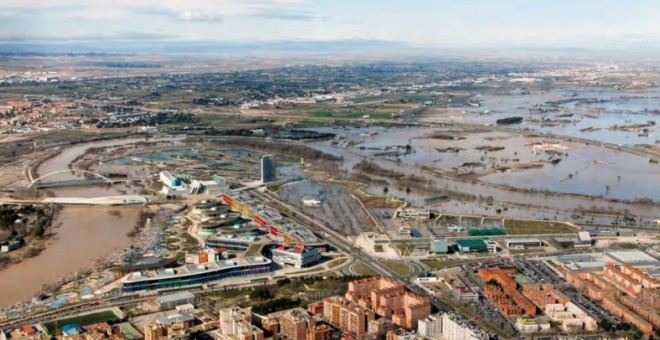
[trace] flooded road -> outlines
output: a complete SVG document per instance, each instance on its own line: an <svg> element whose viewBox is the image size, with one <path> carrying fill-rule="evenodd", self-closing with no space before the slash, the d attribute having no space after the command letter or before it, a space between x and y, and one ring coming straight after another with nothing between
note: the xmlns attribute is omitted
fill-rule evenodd
<svg viewBox="0 0 660 340"><path fill-rule="evenodd" d="M95 259L102 257L116 250L122 249L130 245L130 240L126 235L135 222L142 207L63 207L52 225L61 227L52 229L56 234L48 243L45 250L35 258L27 259L0 272L0 306L5 306L29 299L40 291L44 284L55 282L61 277L91 263ZM111 211L120 211L112 214Z"/></svg>

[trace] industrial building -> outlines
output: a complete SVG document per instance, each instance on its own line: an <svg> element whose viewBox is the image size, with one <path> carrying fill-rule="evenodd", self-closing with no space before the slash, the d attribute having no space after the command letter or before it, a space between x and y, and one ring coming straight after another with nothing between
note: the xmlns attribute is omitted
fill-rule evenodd
<svg viewBox="0 0 660 340"><path fill-rule="evenodd" d="M302 244L300 244L294 247L289 247L281 246L271 250L273 262L282 265L290 265L297 268L301 268L320 261L322 257L320 250L314 247L307 247Z"/></svg>
<svg viewBox="0 0 660 340"><path fill-rule="evenodd" d="M396 218L406 219L425 220L429 220L431 217L431 212L429 209L415 208L401 208L396 213Z"/></svg>
<svg viewBox="0 0 660 340"><path fill-rule="evenodd" d="M431 239L430 241L429 252L432 254L447 254L449 250L449 246L447 242L443 240L439 239Z"/></svg>
<svg viewBox="0 0 660 340"><path fill-rule="evenodd" d="M605 252L605 255L612 260L619 263L624 264L628 264L637 267L649 267L660 266L660 260L659 260L640 250L619 250L615 251L609 251Z"/></svg>
<svg viewBox="0 0 660 340"><path fill-rule="evenodd" d="M463 253L486 252L495 253L497 252L497 246L496 242L486 239L460 239L456 240L456 244L460 252Z"/></svg>
<svg viewBox="0 0 660 340"><path fill-rule="evenodd" d="M120 282L122 292L134 292L142 290L153 290L188 286L199 285L231 277L246 276L269 273L272 269L272 261L264 257L258 256L256 257L241 258L195 265L187 265L176 268L170 268L162 270L132 273L123 277Z"/></svg>
<svg viewBox="0 0 660 340"><path fill-rule="evenodd" d="M186 291L160 296L156 298L156 304L159 311L175 309L178 306L182 305L191 304L195 301L195 295Z"/></svg>
<svg viewBox="0 0 660 340"><path fill-rule="evenodd" d="M536 238L518 238L514 239L505 239L505 243L507 248L512 249L524 249L532 247L539 247L543 246L543 245L542 241Z"/></svg>
<svg viewBox="0 0 660 340"><path fill-rule="evenodd" d="M274 155L264 155L261 159L261 179L262 183L266 183L273 182L277 180L277 175L276 164Z"/></svg>

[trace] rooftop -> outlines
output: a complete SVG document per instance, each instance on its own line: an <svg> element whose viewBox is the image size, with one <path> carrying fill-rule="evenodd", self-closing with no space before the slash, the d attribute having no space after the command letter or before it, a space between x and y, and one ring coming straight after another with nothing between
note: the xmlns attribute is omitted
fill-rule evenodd
<svg viewBox="0 0 660 340"><path fill-rule="evenodd" d="M254 257L238 258L216 262L210 262L201 264L193 265L188 264L177 268L169 268L161 270L137 272L126 275L122 278L122 282L129 282L157 278L163 278L181 276L192 275L205 272L212 272L233 267L254 265L259 264L267 264L272 262L269 259L259 256Z"/></svg>
<svg viewBox="0 0 660 340"><path fill-rule="evenodd" d="M651 266L660 265L660 260L657 259L642 251L638 250L620 250L616 251L609 251L604 253L613 260L620 263L625 264L635 265L642 266Z"/></svg>

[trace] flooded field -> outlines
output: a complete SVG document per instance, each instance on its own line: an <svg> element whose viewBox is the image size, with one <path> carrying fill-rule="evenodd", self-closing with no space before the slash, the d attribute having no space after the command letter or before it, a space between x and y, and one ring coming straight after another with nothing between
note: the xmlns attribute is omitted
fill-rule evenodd
<svg viewBox="0 0 660 340"><path fill-rule="evenodd" d="M4 306L28 299L40 292L41 288L44 284L55 282L61 277L82 267L89 264L94 260L130 245L130 240L126 234L133 226L141 208L137 207L63 207L53 224L58 227L53 230L56 234L49 242L45 250L37 256L10 267L0 272L0 306ZM120 211L112 214L111 211Z"/></svg>
<svg viewBox="0 0 660 340"><path fill-rule="evenodd" d="M425 190L413 188L409 193L404 187L390 186L389 193L419 206L426 205L425 199L447 190L485 197L490 197L501 203L528 205L558 210L570 211L579 207L594 207L598 210L625 211L649 217L658 216L658 211L654 207L605 200L600 197L627 200L644 197L660 200L660 184L657 180L660 166L649 162L646 158L597 146L574 142L566 142L540 137L528 137L521 133L489 132L484 129L458 130L454 128L420 127L368 127L364 128L334 128L316 129L322 132L334 132L338 137L333 141L314 142L310 145L323 151L343 157L342 170L349 174L354 172L353 167L366 159L384 169L410 176L417 176L427 182ZM364 190L372 194L378 195L383 193L383 187L372 185ZM552 193L590 195L594 197L567 196ZM518 183L514 180L518 175L529 179ZM504 147L504 149L489 149L484 147ZM411 145L410 151L405 150L407 143ZM553 147L554 142L560 142L560 146ZM510 191L507 187L520 189ZM607 188L605 181L611 181ZM506 187L497 184L502 182Z"/></svg>
<svg viewBox="0 0 660 340"><path fill-rule="evenodd" d="M289 203L299 208L308 214L323 221L329 226L345 235L357 235L362 232L369 231L375 231L375 226L365 211L354 197L349 189L342 186L329 184L315 180L305 180L284 185L280 188L279 193L282 198ZM311 198L318 199L320 203L319 207L308 207L304 206L302 200Z"/></svg>
<svg viewBox="0 0 660 340"><path fill-rule="evenodd" d="M371 159L435 171L441 174L467 180L477 179L489 183L521 189L585 195L627 200L646 198L660 200L659 164L651 163L643 157L598 146L541 137L529 137L525 135L500 132L488 132L477 129L464 130L453 128L366 128L346 130L338 132L345 138L335 145L335 151L356 153ZM352 168L349 157L349 161L345 166L346 171ZM405 144L411 145L410 151L406 150Z"/></svg>
<svg viewBox="0 0 660 340"><path fill-rule="evenodd" d="M506 117L517 116L525 118L522 123L508 126L515 128L527 128L538 132L556 134L581 138L627 146L642 144L655 145L660 139L660 132L655 124L660 122L660 88L653 88L643 92L631 92L591 89L576 90L568 89L559 89L546 92L535 92L515 91L509 94L497 95L478 95L473 98L480 103L480 107L451 107L448 114L433 116L442 119L484 125L495 125L497 120Z"/></svg>

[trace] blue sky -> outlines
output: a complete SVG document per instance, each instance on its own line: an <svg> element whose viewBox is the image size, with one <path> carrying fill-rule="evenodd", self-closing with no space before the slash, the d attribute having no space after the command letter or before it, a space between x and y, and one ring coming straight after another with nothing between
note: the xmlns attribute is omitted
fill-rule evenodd
<svg viewBox="0 0 660 340"><path fill-rule="evenodd" d="M385 0L114 0L0 0L0 42L44 41L103 42L136 40L195 41L244 41L255 42L288 40L321 41L369 39L398 41L425 46L478 47L515 46L538 47L582 47L605 48L660 43L660 0Z"/></svg>

